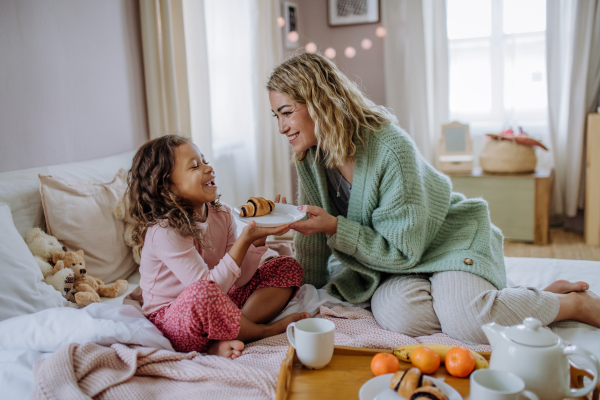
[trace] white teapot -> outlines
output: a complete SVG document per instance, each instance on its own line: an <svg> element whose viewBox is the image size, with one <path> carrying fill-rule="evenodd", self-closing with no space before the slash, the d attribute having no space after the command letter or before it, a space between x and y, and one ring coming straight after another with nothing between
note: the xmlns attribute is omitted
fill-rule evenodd
<svg viewBox="0 0 600 400"><path fill-rule="evenodd" d="M586 395L595 388L598 380L598 372L600 365L597 358L587 350L574 346L566 346L561 338L550 331L542 328L541 320L529 317L524 319L523 324L507 327L492 323L484 324L482 328L492 347L490 362L490 369L501 370L514 373L524 381L527 389L535 393L540 399L549 400L561 400L567 397L578 397ZM580 389L570 389L570 369L568 355L576 355L586 358L590 361L594 376L591 383Z"/></svg>

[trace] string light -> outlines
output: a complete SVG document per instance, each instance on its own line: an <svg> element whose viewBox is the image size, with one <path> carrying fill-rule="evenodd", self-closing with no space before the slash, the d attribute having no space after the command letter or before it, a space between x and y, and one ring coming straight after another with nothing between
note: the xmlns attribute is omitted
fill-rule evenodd
<svg viewBox="0 0 600 400"><path fill-rule="evenodd" d="M382 27L378 27L375 32L378 37L382 37L386 36L387 31L386 28Z"/></svg>
<svg viewBox="0 0 600 400"><path fill-rule="evenodd" d="M361 47L365 50L369 50L372 46L372 41L370 39L364 38L361 43Z"/></svg>
<svg viewBox="0 0 600 400"><path fill-rule="evenodd" d="M336 54L336 50L330 47L325 50L324 54L327 58L331 59L335 58Z"/></svg>
<svg viewBox="0 0 600 400"><path fill-rule="evenodd" d="M277 19L277 23L280 28L284 26L285 24L285 19L282 17L278 17Z"/></svg>
<svg viewBox="0 0 600 400"><path fill-rule="evenodd" d="M294 31L292 31L288 33L287 37L290 42L294 43L298 41L299 37L299 36L298 32Z"/></svg>
<svg viewBox="0 0 600 400"><path fill-rule="evenodd" d="M352 47L347 47L344 53L347 58L353 58L356 54L356 50Z"/></svg>
<svg viewBox="0 0 600 400"><path fill-rule="evenodd" d="M306 52L311 53L316 53L317 49L317 45L313 42L310 42L306 44L305 48Z"/></svg>

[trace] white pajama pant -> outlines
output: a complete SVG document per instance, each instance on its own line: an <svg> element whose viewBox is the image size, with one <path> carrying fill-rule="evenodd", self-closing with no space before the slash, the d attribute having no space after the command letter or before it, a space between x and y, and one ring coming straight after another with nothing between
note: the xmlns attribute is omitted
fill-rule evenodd
<svg viewBox="0 0 600 400"><path fill-rule="evenodd" d="M558 295L528 287L515 287L498 290L488 281L471 273L456 271L429 274L395 275L387 279L376 291L371 300L372 311L377 321L384 329L414 337L442 333L465 342L487 344L488 341L481 328L484 323L493 322L506 326L519 324L527 317L536 317L546 326L558 316L559 304Z"/></svg>

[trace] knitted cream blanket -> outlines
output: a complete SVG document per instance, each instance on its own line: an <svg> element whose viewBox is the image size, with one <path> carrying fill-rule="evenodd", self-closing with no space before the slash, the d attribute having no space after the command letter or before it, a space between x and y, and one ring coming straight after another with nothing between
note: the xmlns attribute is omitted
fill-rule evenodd
<svg viewBox="0 0 600 400"><path fill-rule="evenodd" d="M34 367L35 388L32 399L73 400L96 398L101 399L171 399L186 398L217 399L274 399L279 368L286 354L288 346L287 338L282 334L247 345L242 356L234 361L220 357L202 355L196 352L180 353L137 346L113 344L110 348L91 343L81 345L71 344L60 349L48 358L37 361ZM331 320L336 324L335 345L371 348L393 348L404 345L422 343L433 343L463 345L477 351L490 351L490 346L470 346L441 334L415 338L386 331L380 328L370 312L360 308L339 306L332 309L322 306L319 317Z"/></svg>

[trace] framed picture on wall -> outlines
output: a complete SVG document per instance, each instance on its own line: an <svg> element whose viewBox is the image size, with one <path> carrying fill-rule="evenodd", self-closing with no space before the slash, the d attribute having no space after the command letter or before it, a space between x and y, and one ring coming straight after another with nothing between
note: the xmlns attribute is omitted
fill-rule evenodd
<svg viewBox="0 0 600 400"><path fill-rule="evenodd" d="M380 20L380 9L379 0L328 0L328 17L329 25L333 27L338 26L373 23L378 23Z"/></svg>
<svg viewBox="0 0 600 400"><path fill-rule="evenodd" d="M285 27L284 31L286 48L294 48L298 47L299 32L298 31L298 8L297 4L287 1L286 0L283 4L284 9Z"/></svg>

